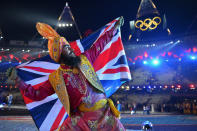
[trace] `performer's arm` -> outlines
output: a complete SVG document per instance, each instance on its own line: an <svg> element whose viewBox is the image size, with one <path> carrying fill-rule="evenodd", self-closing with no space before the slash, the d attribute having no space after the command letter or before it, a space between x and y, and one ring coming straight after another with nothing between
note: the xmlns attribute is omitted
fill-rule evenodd
<svg viewBox="0 0 197 131"><path fill-rule="evenodd" d="M108 31L95 42L93 46L92 44L92 47L86 51L84 53L88 59L89 59L91 63L95 63L94 62L97 57L103 50L106 44L110 42L115 34L116 34L117 30L118 29L113 28L112 29Z"/></svg>
<svg viewBox="0 0 197 131"><path fill-rule="evenodd" d="M45 82L40 86L36 89L33 88L32 85L24 83L25 82L19 79L21 78L18 78L17 81L17 85L24 95L29 98L33 100L38 101L43 99L55 93L49 81L48 79L46 82Z"/></svg>
<svg viewBox="0 0 197 131"><path fill-rule="evenodd" d="M100 33L100 32L96 32L85 38L81 40L77 40L69 43L72 49L74 49L75 54L79 56L79 55L87 52L88 50L89 52L92 47L93 49L96 43L96 47L100 46L101 47L99 50L99 47L98 48L99 51L101 52L103 47L104 47L106 43L107 44L116 33L118 29L122 24L123 26L123 17L120 17L119 19L111 29L103 34L102 35L99 39L98 38L95 43L95 39L97 35L98 37L98 33ZM94 48L93 50L95 51Z"/></svg>

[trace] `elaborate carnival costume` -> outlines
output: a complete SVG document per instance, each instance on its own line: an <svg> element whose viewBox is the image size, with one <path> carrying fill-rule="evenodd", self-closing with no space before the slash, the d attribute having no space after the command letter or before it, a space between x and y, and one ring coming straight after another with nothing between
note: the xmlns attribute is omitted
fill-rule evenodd
<svg viewBox="0 0 197 131"><path fill-rule="evenodd" d="M108 31L102 36L87 50L82 54L78 53L78 51L74 44L70 43L71 48L73 49L75 54L80 57L81 61L80 65L76 68L71 67L66 65L62 65L55 71L49 75L49 80L42 84L38 89L34 89L31 85L27 85L21 80L20 87L22 90L24 95L34 100L41 100L48 96L52 95L55 91L69 116L63 123L59 129L61 131L65 130L80 131L80 130L87 131L93 130L106 131L110 130L114 131L119 130L125 130L123 126L117 117L121 114L118 111L114 106L112 100L106 98L105 92L96 74L92 65L96 58L101 52L106 44L111 40L114 34L115 30L113 27L112 29ZM51 57L54 61L59 62L62 51L63 45L69 44L65 38L61 37L48 25L42 23L38 23L36 27L39 33L44 37L48 39L48 45L49 53Z"/></svg>

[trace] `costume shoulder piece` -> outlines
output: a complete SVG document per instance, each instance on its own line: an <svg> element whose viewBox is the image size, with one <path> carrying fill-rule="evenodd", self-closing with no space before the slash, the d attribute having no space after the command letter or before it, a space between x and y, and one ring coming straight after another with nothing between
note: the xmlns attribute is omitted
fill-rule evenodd
<svg viewBox="0 0 197 131"><path fill-rule="evenodd" d="M82 55L80 55L81 60L80 69L86 78L95 88L104 93L105 93L105 92L99 79L97 75L94 70L94 69L89 61L86 56Z"/></svg>

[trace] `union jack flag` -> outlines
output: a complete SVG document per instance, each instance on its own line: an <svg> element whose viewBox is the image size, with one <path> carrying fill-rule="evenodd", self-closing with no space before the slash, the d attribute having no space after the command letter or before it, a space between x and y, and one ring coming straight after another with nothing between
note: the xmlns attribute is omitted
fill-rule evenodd
<svg viewBox="0 0 197 131"><path fill-rule="evenodd" d="M111 96L124 82L131 80L131 77L125 53L121 39L120 28L117 32L112 39L104 48L93 64L93 66L105 90L107 97ZM37 127L41 131L54 130L58 128L68 116L63 106L55 93L52 95L47 97L43 100L39 101L34 101L28 98L23 95L24 100L27 108L30 112ZM52 60L49 55L45 56L45 57L38 59L22 64L17 67L19 77L27 84L31 84L35 88L37 88L49 79L48 78L49 74L58 69L59 65ZM96 32L81 40L77 40L69 44L75 45L75 48L78 48L79 53L83 53L87 49L91 48L91 47L105 32L110 30L116 24L114 23L119 19L117 18Z"/></svg>

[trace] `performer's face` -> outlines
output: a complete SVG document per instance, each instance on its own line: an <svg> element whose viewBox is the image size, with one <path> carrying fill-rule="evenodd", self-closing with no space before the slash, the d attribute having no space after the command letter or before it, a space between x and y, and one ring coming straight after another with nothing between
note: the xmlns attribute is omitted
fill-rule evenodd
<svg viewBox="0 0 197 131"><path fill-rule="evenodd" d="M62 54L63 54L67 56L73 57L77 57L76 56L73 51L73 49L69 46L71 45L64 45L63 49L62 50Z"/></svg>
<svg viewBox="0 0 197 131"><path fill-rule="evenodd" d="M62 50L62 53L60 59L60 63L63 64L74 67L78 66L80 63L81 62L80 57L76 56L74 52L73 53L73 49L69 46L71 45L65 45Z"/></svg>

